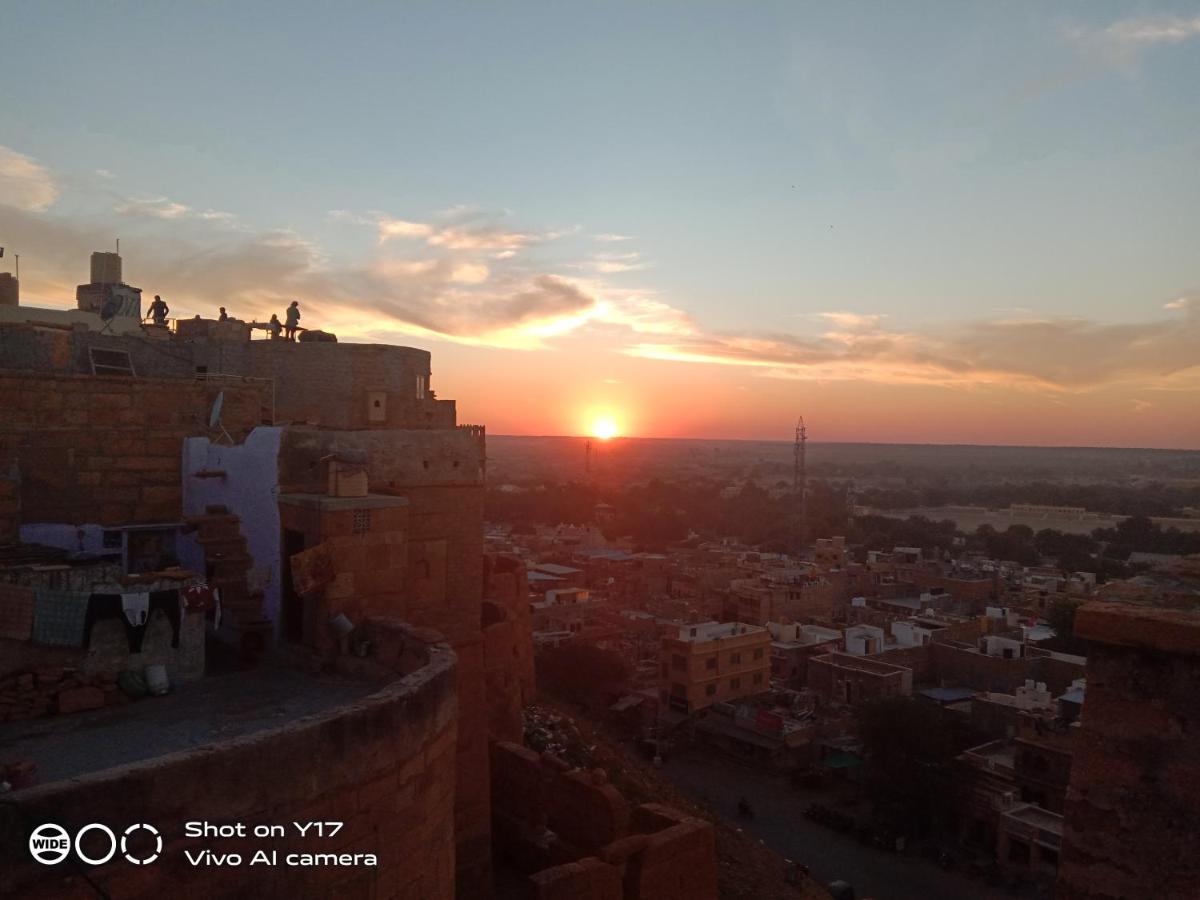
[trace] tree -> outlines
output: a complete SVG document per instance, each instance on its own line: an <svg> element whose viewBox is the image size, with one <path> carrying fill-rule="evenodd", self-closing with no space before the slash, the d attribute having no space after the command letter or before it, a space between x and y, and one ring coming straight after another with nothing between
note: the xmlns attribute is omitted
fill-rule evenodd
<svg viewBox="0 0 1200 900"><path fill-rule="evenodd" d="M858 731L865 753L864 788L877 813L894 825L924 833L947 819L955 812L954 785L954 768L957 755L976 742L976 736L955 716L949 716L937 705L907 697L891 697L865 704L857 710Z"/></svg>
<svg viewBox="0 0 1200 900"><path fill-rule="evenodd" d="M623 688L630 674L628 663L619 654L579 640L543 651L536 659L536 671L539 682L551 692L585 705L593 705L601 700L604 689L616 686Z"/></svg>

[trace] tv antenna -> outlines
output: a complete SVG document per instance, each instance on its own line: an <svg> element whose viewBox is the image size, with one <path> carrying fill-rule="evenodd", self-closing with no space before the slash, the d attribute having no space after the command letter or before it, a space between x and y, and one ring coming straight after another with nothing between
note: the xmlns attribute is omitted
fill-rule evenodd
<svg viewBox="0 0 1200 900"><path fill-rule="evenodd" d="M806 449L807 431L802 415L798 421L795 432L794 449L793 495L796 495L798 505L797 514L797 524L795 530L797 543L802 544L805 538L806 496Z"/></svg>
<svg viewBox="0 0 1200 900"><path fill-rule="evenodd" d="M210 430L220 429L220 433L214 441L214 443L219 443L220 438L224 437L231 446L235 443L231 436L222 424L221 415L223 405L224 393L222 390L217 396L210 413L208 425Z"/></svg>

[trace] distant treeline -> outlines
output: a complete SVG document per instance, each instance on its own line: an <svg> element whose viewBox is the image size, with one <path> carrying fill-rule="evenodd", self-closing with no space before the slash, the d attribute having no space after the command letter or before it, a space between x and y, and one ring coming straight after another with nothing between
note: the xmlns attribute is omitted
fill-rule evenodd
<svg viewBox="0 0 1200 900"><path fill-rule="evenodd" d="M1144 515L1132 516L1110 529L1096 529L1091 535L1070 534L1048 528L1036 532L1023 524L999 530L985 524L972 533L959 532L951 520L936 521L917 516L901 519L879 516L849 517L845 488L817 480L809 480L802 535L799 498L789 492L771 493L751 482L729 497L717 481L689 480L686 484L657 480L619 490L604 490L574 482L544 485L518 492L490 489L486 496L487 521L510 525L516 533L531 533L537 525L598 525L607 538L631 537L637 550L660 551L695 534L704 539L734 538L768 552L790 552L818 538L844 535L862 560L868 549L890 549L896 546L917 546L930 556L955 557L971 551L1032 566L1053 559L1063 571L1090 571L1104 577L1124 577L1133 571L1126 563L1133 552L1188 555L1200 552L1200 533L1160 527ZM611 507L607 514L598 513L596 506L603 502Z"/></svg>
<svg viewBox="0 0 1200 900"><path fill-rule="evenodd" d="M1155 483L1133 486L1105 483L1056 483L1040 482L969 485L931 485L892 489L872 488L857 493L856 503L880 509L892 510L953 505L976 506L1000 509L1016 504L1032 504L1079 507L1095 512L1116 515L1170 517L1180 516L1185 507L1200 508L1200 486L1178 486Z"/></svg>

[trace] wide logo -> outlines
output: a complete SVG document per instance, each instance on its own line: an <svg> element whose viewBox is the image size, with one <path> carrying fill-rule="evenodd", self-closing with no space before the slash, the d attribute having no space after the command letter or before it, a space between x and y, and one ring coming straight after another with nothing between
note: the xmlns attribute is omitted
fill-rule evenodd
<svg viewBox="0 0 1200 900"><path fill-rule="evenodd" d="M29 840L29 849L34 860L45 865L54 865L64 861L73 849L79 860L86 864L97 866L108 862L119 852L129 862L136 865L146 865L154 862L162 852L163 842L161 834L155 827L145 823L136 823L125 829L120 838L108 827L99 823L92 823L82 826L76 833L73 839L66 829L56 823L45 823L34 829ZM145 837L153 842L153 848L136 854L130 847L130 837L145 831ZM83 838L94 833L100 836L88 844L99 843L99 847L91 846L89 851L84 849Z"/></svg>

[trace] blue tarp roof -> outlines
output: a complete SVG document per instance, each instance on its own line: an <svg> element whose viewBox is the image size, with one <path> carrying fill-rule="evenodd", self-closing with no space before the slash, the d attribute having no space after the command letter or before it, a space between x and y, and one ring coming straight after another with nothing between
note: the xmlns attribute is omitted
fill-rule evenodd
<svg viewBox="0 0 1200 900"><path fill-rule="evenodd" d="M977 692L971 688L953 687L933 687L919 690L918 694L942 704L958 702L972 698Z"/></svg>

